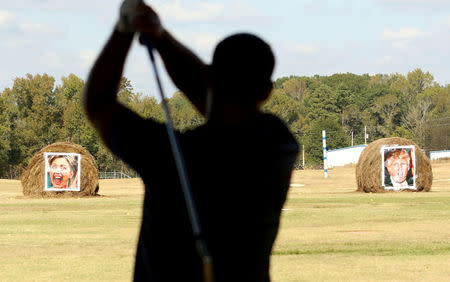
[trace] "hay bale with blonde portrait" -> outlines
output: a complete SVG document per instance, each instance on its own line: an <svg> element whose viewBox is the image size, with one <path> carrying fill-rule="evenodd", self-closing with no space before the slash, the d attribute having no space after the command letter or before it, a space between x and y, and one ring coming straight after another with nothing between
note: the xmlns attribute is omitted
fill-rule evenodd
<svg viewBox="0 0 450 282"><path fill-rule="evenodd" d="M99 187L97 164L91 154L85 149L79 145L67 142L54 143L43 148L32 157L27 167L21 177L24 196L39 197L58 197L65 196L72 197L93 196L97 194Z"/></svg>
<svg viewBox="0 0 450 282"><path fill-rule="evenodd" d="M369 144L362 152L356 167L356 171L357 191L366 192L415 191L430 191L433 178L431 164L429 159L419 147L413 141L398 137L390 137L377 140Z"/></svg>

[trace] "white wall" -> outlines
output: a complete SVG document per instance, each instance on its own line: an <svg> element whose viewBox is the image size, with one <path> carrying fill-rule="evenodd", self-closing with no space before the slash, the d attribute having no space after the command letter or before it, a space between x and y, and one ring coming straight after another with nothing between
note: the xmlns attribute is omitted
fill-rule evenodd
<svg viewBox="0 0 450 282"><path fill-rule="evenodd" d="M442 159L443 158L450 158L450 150L442 150L440 151L430 151L430 160Z"/></svg>
<svg viewBox="0 0 450 282"><path fill-rule="evenodd" d="M347 147L328 151L327 154L327 163L328 167L333 167L342 166L353 163L356 164L362 151L368 146L366 145L356 145L358 146Z"/></svg>

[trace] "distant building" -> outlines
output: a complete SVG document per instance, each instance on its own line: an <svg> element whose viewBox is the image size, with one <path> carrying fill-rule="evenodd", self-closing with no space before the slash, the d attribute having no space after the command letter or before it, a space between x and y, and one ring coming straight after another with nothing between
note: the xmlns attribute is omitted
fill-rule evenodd
<svg viewBox="0 0 450 282"><path fill-rule="evenodd" d="M367 146L368 145L355 145L357 146L346 147L327 151L327 163L328 167L334 167L343 166L349 164L355 164L357 163L362 152Z"/></svg>
<svg viewBox="0 0 450 282"><path fill-rule="evenodd" d="M429 156L431 161L434 160L446 158L450 158L450 150L442 150L438 151L430 151Z"/></svg>

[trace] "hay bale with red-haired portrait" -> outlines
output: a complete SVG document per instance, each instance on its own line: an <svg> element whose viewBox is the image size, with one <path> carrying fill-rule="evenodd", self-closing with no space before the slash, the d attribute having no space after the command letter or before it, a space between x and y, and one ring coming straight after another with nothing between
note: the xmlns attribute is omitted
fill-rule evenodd
<svg viewBox="0 0 450 282"><path fill-rule="evenodd" d="M430 191L433 178L431 164L429 159L417 145L412 141L404 138L396 137L390 137L377 140L369 144L362 152L356 167L356 171L357 191L366 192L414 191L421 192L425 192Z"/></svg>

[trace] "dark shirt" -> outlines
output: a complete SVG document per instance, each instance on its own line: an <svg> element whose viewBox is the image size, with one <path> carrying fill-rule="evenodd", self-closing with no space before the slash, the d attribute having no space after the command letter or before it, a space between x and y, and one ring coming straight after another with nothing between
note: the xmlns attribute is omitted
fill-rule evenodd
<svg viewBox="0 0 450 282"><path fill-rule="evenodd" d="M260 114L253 120L245 124L229 126L212 122L178 136L186 164L193 194L206 242L213 258L215 281L269 281L269 259L272 247L277 234L282 206L286 199L292 168L298 153L298 146L292 135L281 121L272 115ZM201 260L197 254L183 196L164 124L142 119L130 113L116 117L109 138L109 145L113 152L136 170L141 176L145 184L145 193L142 223L136 257L134 280L159 281L202 281L202 271Z"/></svg>

